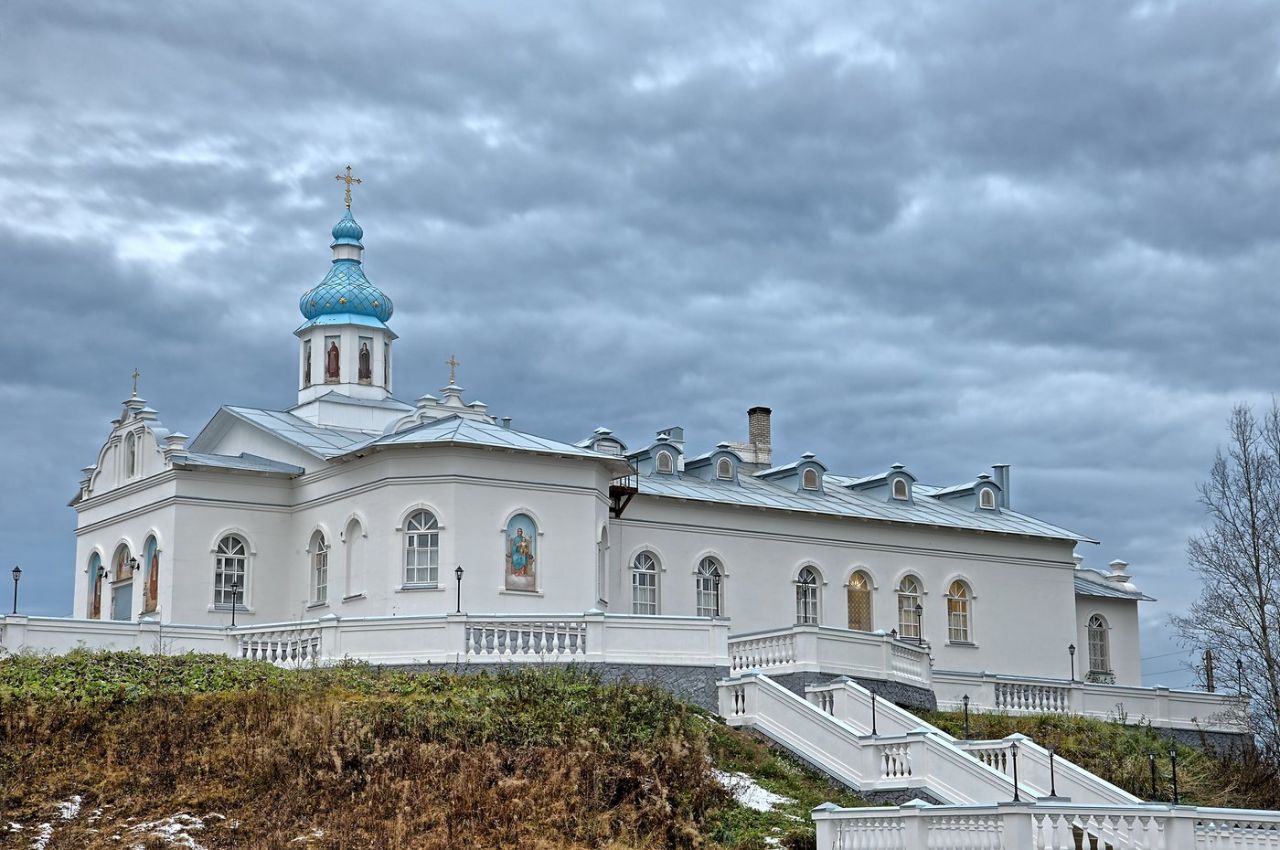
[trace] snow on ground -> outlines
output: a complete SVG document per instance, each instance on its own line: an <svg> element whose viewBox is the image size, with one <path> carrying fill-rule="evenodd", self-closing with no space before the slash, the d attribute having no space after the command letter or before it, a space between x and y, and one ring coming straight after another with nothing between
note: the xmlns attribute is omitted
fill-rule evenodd
<svg viewBox="0 0 1280 850"><path fill-rule="evenodd" d="M712 770L717 783L730 792L741 806L761 812L768 812L780 805L794 802L792 799L769 791L756 783L753 778L744 773L734 773L718 770Z"/></svg>
<svg viewBox="0 0 1280 850"><path fill-rule="evenodd" d="M129 832L134 835L158 837L170 845L187 848L191 850L206 850L189 833L205 829L203 819L186 813L180 813L157 821L141 823L130 828ZM132 845L137 848L142 848L142 844Z"/></svg>
<svg viewBox="0 0 1280 850"><path fill-rule="evenodd" d="M35 839L30 845L30 850L45 850L53 834L53 825L47 822L42 824L38 827L39 832Z"/></svg>
<svg viewBox="0 0 1280 850"><path fill-rule="evenodd" d="M59 814L62 820L67 821L75 818L80 814L82 803L82 797L79 795L74 795L68 800L63 802L58 805Z"/></svg>

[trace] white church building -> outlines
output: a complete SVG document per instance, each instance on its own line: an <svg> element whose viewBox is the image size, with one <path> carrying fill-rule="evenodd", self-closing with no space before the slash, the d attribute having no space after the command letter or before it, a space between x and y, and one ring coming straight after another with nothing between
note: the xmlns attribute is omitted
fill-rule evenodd
<svg viewBox="0 0 1280 850"><path fill-rule="evenodd" d="M774 458L768 407L747 411L744 435L688 434L667 426L636 448L601 426L557 439L523 432L463 393L450 356L449 383L437 393L403 401L394 382L393 300L365 276L363 230L350 213L332 227L332 263L321 281L301 294L296 396L274 409L223 406L193 438L166 427L134 388L70 503L77 513L74 611L70 619L5 615L2 648L64 650L79 644L171 651L210 650L295 664L352 657L387 664L581 663L684 678L694 697L712 703L718 678L764 670L796 689L844 675L905 703L1006 711L1070 711L1104 717L1121 713L1176 730L1238 731L1225 696L1141 686L1138 608L1147 601L1121 561L1090 570L1076 553L1089 538L1018 511L1005 464L953 485L928 485L902 463L851 474L830 470L819 455Z"/></svg>

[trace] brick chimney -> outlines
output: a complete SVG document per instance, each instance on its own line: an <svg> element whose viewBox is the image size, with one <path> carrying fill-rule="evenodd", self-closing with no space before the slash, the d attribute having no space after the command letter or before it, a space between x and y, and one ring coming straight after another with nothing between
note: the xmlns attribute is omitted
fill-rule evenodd
<svg viewBox="0 0 1280 850"><path fill-rule="evenodd" d="M755 455L754 462L767 467L771 464L771 409L763 406L757 406L748 410L748 442Z"/></svg>

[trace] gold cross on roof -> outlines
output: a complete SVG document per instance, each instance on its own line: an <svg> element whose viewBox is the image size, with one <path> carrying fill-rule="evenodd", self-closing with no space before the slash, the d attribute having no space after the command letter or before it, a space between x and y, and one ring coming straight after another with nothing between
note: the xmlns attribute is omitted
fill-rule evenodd
<svg viewBox="0 0 1280 850"><path fill-rule="evenodd" d="M336 175L335 179L345 183L345 190L344 197L346 209L350 209L352 200L351 187L354 184L361 184L363 180L352 176L352 166L348 165L345 170L345 174Z"/></svg>
<svg viewBox="0 0 1280 850"><path fill-rule="evenodd" d="M451 354L450 359L446 363L450 368L450 375L449 384L455 384L456 380L456 367L462 364L457 360L455 355Z"/></svg>
<svg viewBox="0 0 1280 850"><path fill-rule="evenodd" d="M137 398L138 383L138 379L140 376L139 370L135 367L132 373L132 378L133 382L132 389L132 396Z"/></svg>

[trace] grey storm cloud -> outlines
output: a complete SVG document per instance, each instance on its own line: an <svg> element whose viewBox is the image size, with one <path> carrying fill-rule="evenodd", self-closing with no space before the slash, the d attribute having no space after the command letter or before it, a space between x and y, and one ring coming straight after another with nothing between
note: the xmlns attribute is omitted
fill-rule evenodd
<svg viewBox="0 0 1280 850"><path fill-rule="evenodd" d="M167 425L192 434L221 402L283 407L291 400L297 296L325 273L328 228L341 212L335 172L350 162L365 179L354 205L366 232L368 275L394 298L399 395L432 392L445 381L444 359L456 351L469 393L533 432L575 439L605 424L636 446L660 427L684 424L695 448L742 436L746 406L771 404L779 458L813 449L833 469L859 475L901 460L928 482L965 481L994 462L1013 462L1016 506L1104 541L1083 551L1092 566L1122 556L1158 604L1144 610L1147 655L1168 650L1164 618L1191 598L1183 545L1202 520L1194 498L1233 401L1265 401L1274 390L1280 206L1280 8L1271 2L963 3L374 3L347 10L309 3L86 4L21 0L7 5L0 40L5 258L0 271L9 329L0 339L4 489L0 557L24 564L24 608L66 614L74 576L71 497L139 367L144 394Z"/></svg>

